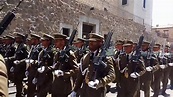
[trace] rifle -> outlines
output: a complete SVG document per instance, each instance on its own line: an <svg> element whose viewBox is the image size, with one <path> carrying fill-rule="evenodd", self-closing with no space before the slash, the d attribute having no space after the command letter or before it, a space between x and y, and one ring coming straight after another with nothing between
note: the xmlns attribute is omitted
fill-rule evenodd
<svg viewBox="0 0 173 97"><path fill-rule="evenodd" d="M19 7L19 6L22 2L24 0L20 0L16 7L11 11L8 12L5 16L0 23L0 36L8 26L12 20L13 20L15 16L14 12L16 11L17 7Z"/></svg>
<svg viewBox="0 0 173 97"><path fill-rule="evenodd" d="M78 30L74 29L67 43L66 44L65 48L63 48L65 49L61 51L59 55L60 59L60 63L61 62L65 60L65 62L68 62L69 56L69 54L68 56L70 49L71 51L72 43L73 41L77 32L77 31Z"/></svg>
<svg viewBox="0 0 173 97"><path fill-rule="evenodd" d="M98 56L94 56L93 62L94 68L94 74L95 72L94 77L94 81L96 79L98 70L102 67L105 68L107 67L107 64L104 62L103 61L105 60L106 56L106 50L109 48L112 35L113 35L113 32L109 32L107 35L106 39L101 49L101 51Z"/></svg>
<svg viewBox="0 0 173 97"><path fill-rule="evenodd" d="M155 44L155 40L153 40L150 44L148 50L147 59L151 59L153 54L153 48Z"/></svg>
<svg viewBox="0 0 173 97"><path fill-rule="evenodd" d="M141 47L143 42L144 36L142 36L144 35L140 36L138 43L135 50L135 55L132 56L131 61L134 62L138 62L141 56Z"/></svg>

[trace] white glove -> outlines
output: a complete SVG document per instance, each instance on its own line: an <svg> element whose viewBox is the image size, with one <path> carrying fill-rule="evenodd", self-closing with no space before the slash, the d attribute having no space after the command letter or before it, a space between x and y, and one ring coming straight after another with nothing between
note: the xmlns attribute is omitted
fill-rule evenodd
<svg viewBox="0 0 173 97"><path fill-rule="evenodd" d="M43 66L39 68L36 70L40 73L43 73L45 70L45 66Z"/></svg>
<svg viewBox="0 0 173 97"><path fill-rule="evenodd" d="M15 60L13 63L17 65L18 64L20 63L19 60Z"/></svg>
<svg viewBox="0 0 173 97"><path fill-rule="evenodd" d="M159 65L161 69L163 69L167 66L164 65Z"/></svg>
<svg viewBox="0 0 173 97"><path fill-rule="evenodd" d="M148 66L147 68L146 66L146 71L150 72L151 71L154 69L150 66Z"/></svg>
<svg viewBox="0 0 173 97"><path fill-rule="evenodd" d="M33 84L36 84L37 82L37 78L34 78L32 81Z"/></svg>
<svg viewBox="0 0 173 97"><path fill-rule="evenodd" d="M133 78L138 78L140 76L139 73L135 72L134 72L129 75Z"/></svg>
<svg viewBox="0 0 173 97"><path fill-rule="evenodd" d="M29 73L27 70L25 73L26 78L27 76L28 78Z"/></svg>
<svg viewBox="0 0 173 97"><path fill-rule="evenodd" d="M14 72L14 67L11 67L10 70L10 72Z"/></svg>
<svg viewBox="0 0 173 97"><path fill-rule="evenodd" d="M55 70L54 72L57 77L65 75L63 74L65 73L61 70Z"/></svg>
<svg viewBox="0 0 173 97"><path fill-rule="evenodd" d="M90 81L88 82L88 86L94 89L96 89L98 84L99 84L99 80L96 79L95 81Z"/></svg>
<svg viewBox="0 0 173 97"><path fill-rule="evenodd" d="M34 62L34 60L32 59L27 59L24 61L28 64L33 64Z"/></svg>
<svg viewBox="0 0 173 97"><path fill-rule="evenodd" d="M76 97L76 93L77 94L74 90L72 93L71 91L70 97Z"/></svg>
<svg viewBox="0 0 173 97"><path fill-rule="evenodd" d="M6 57L3 59L6 61L9 59Z"/></svg>
<svg viewBox="0 0 173 97"><path fill-rule="evenodd" d="M173 63L168 63L169 66L173 66Z"/></svg>

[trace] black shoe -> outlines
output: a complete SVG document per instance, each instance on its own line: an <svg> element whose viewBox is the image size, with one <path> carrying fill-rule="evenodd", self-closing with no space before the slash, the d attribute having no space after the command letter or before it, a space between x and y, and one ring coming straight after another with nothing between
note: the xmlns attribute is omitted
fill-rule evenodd
<svg viewBox="0 0 173 97"><path fill-rule="evenodd" d="M170 94L168 94L165 92L164 92L160 95L163 95L165 97L170 97Z"/></svg>
<svg viewBox="0 0 173 97"><path fill-rule="evenodd" d="M173 90L173 86L171 86L170 89Z"/></svg>

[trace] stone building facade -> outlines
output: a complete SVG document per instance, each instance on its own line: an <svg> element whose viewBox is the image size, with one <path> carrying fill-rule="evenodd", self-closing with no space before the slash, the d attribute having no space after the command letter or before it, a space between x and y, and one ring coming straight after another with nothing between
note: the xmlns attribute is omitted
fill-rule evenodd
<svg viewBox="0 0 173 97"><path fill-rule="evenodd" d="M142 32L145 30L145 26L139 23L137 23L129 19L124 18L114 14L110 11L114 9L109 8L109 4L103 6L103 5L99 6L99 2L97 6L95 5L90 5L81 1L88 1L86 0L24 0L16 12L16 17L11 23L7 29L4 33L4 34L16 32L20 32L29 34L30 33L39 33L37 34L46 33L50 34L55 33L63 33L68 35L72 32L73 28L78 30L77 36L75 37L87 37L88 33L94 32L103 35L109 32L109 31L113 31L114 33L112 38L113 40L120 39L130 39L136 41L138 40L139 36L143 33L146 37L147 40L151 40L152 36L148 33ZM16 5L19 1L20 0L7 0L8 4L4 4L4 8L0 11L0 21L4 16L4 15ZM98 3L96 2L100 0L92 0L93 3ZM109 2L114 2L114 0L109 0ZM101 0L99 1L103 1L105 0Z"/></svg>

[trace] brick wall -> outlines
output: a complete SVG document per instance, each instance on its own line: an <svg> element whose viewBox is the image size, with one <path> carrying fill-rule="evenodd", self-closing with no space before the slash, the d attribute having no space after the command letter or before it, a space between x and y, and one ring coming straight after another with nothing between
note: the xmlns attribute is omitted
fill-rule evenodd
<svg viewBox="0 0 173 97"><path fill-rule="evenodd" d="M16 16L16 18L12 22L4 34L9 33L16 31L25 33L29 33L33 32L38 33L42 32L51 34L52 33L56 33L60 31L60 23L65 23L71 25L75 28L77 26L79 19L80 16L84 16L96 19L100 21L100 26L99 30L102 34L106 33L111 30L115 33L114 34L113 39L125 39L123 38L130 39L137 41L138 37L143 33L141 32L144 28L144 26L127 19L122 18L105 11L97 9L90 11L89 12L90 6L81 3L76 1L77 0L24 0L24 1L21 5L17 11ZM17 0L14 3L5 8L0 12L1 20L4 15L9 9L14 8L14 4L17 4ZM147 35L148 39L152 39L149 36L151 35Z"/></svg>

